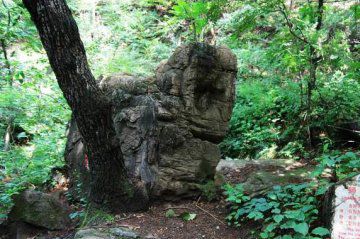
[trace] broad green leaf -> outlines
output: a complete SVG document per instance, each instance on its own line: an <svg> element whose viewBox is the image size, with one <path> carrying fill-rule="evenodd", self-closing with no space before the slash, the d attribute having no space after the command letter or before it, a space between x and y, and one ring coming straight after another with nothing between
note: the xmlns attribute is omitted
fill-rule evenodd
<svg viewBox="0 0 360 239"><path fill-rule="evenodd" d="M330 231L327 229L322 227L319 227L315 228L313 231L312 229L312 234L321 236L325 236L330 234Z"/></svg>
<svg viewBox="0 0 360 239"><path fill-rule="evenodd" d="M276 215L274 216L273 217L274 221L278 223L282 221L284 217L283 215Z"/></svg>
<svg viewBox="0 0 360 239"><path fill-rule="evenodd" d="M294 231L295 231L303 235L304 236L308 234L309 228L308 224L304 222L302 223L297 224L293 227Z"/></svg>

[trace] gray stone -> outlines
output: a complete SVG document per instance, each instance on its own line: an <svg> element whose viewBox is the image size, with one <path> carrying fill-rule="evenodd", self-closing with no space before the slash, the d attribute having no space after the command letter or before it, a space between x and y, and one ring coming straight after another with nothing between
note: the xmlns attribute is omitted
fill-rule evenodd
<svg viewBox="0 0 360 239"><path fill-rule="evenodd" d="M69 211L66 205L63 204L58 200L52 196L44 193L32 190L26 190L13 198L14 204L9 215L9 221L21 222L25 222L35 226L46 228L52 230L59 230L66 229L70 224L70 219L68 215Z"/></svg>
<svg viewBox="0 0 360 239"><path fill-rule="evenodd" d="M112 228L109 230L111 234L122 238L140 238L136 233L132 231L125 228L120 228L121 227L117 228Z"/></svg>
<svg viewBox="0 0 360 239"><path fill-rule="evenodd" d="M176 199L183 197L192 197L200 194L199 185L214 177L216 166L220 159L220 152L217 145L225 136L230 118L235 96L236 58L227 47L216 47L200 44L192 44L178 47L169 60L161 63L157 69L155 77L146 79L122 74L115 75L101 80L99 84L113 103L113 120L117 136L121 146L128 173L139 189L151 198ZM77 181L81 181L86 189L89 183L89 173L83 165L85 154L81 137L73 120L69 129L65 158L72 171L70 175L74 186Z"/></svg>
<svg viewBox="0 0 360 239"><path fill-rule="evenodd" d="M102 239L109 238L109 234L105 231L98 229L93 228L90 228L86 229L81 229L75 234L74 239Z"/></svg>
<svg viewBox="0 0 360 239"><path fill-rule="evenodd" d="M139 238L141 237L134 232L126 228L119 227L113 228L109 228L103 227L105 228L94 228L80 229L75 235L74 239L126 239L134 239Z"/></svg>
<svg viewBox="0 0 360 239"><path fill-rule="evenodd" d="M145 236L144 239L161 239L157 236L152 234L149 234Z"/></svg>

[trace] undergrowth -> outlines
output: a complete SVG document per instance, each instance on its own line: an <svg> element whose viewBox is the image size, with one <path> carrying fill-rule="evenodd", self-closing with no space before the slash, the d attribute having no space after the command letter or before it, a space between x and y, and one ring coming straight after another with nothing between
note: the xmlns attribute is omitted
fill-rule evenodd
<svg viewBox="0 0 360 239"><path fill-rule="evenodd" d="M246 195L241 184L233 185L227 184L223 186L224 192L226 199L231 205L231 211L226 219L232 225L239 227L244 223L251 221L258 222L262 229L257 234L258 238L292 239L315 239L328 238L330 233L328 228L323 227L320 212L322 205L324 195L331 185L341 180L347 180L360 173L360 154L351 152L339 153L341 152L328 152L317 159L319 163L312 173L313 179L311 182L302 183L298 184L278 185L268 190L265 194L256 196L252 198Z"/></svg>

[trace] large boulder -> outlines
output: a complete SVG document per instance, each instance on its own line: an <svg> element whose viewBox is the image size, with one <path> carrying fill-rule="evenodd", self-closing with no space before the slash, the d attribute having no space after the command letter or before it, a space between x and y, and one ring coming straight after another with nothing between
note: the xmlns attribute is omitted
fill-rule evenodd
<svg viewBox="0 0 360 239"><path fill-rule="evenodd" d="M200 44L191 44L177 48L168 61L161 63L157 70L155 78L141 78L123 74L116 75L102 79L99 83L100 87L105 91L113 103L113 120L117 136L120 142L129 177L134 179L148 196L153 198L174 199L181 197L191 197L198 194L199 190L198 185L214 177L216 166L220 159L220 152L217 145L224 137L228 127L234 101L237 66L235 55L226 47L216 47ZM89 174L86 162L92 158L87 158L81 136L78 131L73 119L69 128L65 157L71 171L72 182L83 181L83 188L87 188Z"/></svg>
<svg viewBox="0 0 360 239"><path fill-rule="evenodd" d="M23 222L28 223L32 225L45 228L51 230L59 230L66 229L70 224L69 212L69 208L54 197L50 195L40 192L32 190L25 190L25 191L17 195L13 198L14 205L9 215L9 222Z"/></svg>
<svg viewBox="0 0 360 239"><path fill-rule="evenodd" d="M314 166L301 163L291 159L260 159L258 160L221 160L216 169L215 183L220 186L225 183L236 184L242 184L245 193L251 196L255 196L263 193L271 189L277 185L283 185L291 183L301 183L311 181L311 173L314 168Z"/></svg>

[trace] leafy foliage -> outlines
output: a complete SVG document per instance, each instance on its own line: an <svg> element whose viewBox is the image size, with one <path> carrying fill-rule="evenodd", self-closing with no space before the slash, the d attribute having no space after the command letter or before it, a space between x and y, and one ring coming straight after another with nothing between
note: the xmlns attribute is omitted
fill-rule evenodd
<svg viewBox="0 0 360 239"><path fill-rule="evenodd" d="M267 157L267 151L274 151L272 157L311 157L308 151L319 149L326 139L332 141L334 148L352 144L339 137L339 126L352 122L358 125L360 116L358 109L360 99L359 71L354 68L359 58L357 47L351 43L351 39L357 38L359 34L354 24L358 16L358 5L350 3L342 7L327 3L319 16L318 10L318 1L298 2L291 6L283 0L262 1L241 1L218 22L220 41L229 45L237 55L239 67L236 104L233 113L228 136L222 144L223 153L231 157Z"/></svg>
<svg viewBox="0 0 360 239"><path fill-rule="evenodd" d="M283 187L277 185L263 197L251 198L244 196L238 185L232 187L227 185L225 193L228 195L227 200L232 203L231 212L226 219L233 223L239 227L241 222L249 220L257 221L261 221L264 226L259 234L260 238L322 238L329 235L329 231L325 228L316 226L315 224L319 218L319 212L318 210L320 202L315 196L314 187L308 183L302 184L290 184ZM321 195L318 192L316 196Z"/></svg>
<svg viewBox="0 0 360 239"><path fill-rule="evenodd" d="M227 197L227 201L231 203L231 211L227 218L230 224L241 226L241 223L249 220L261 222L264 226L259 234L259 238L327 238L330 231L319 224L320 218L319 212L324 194L334 182L341 180L347 179L359 174L359 169L360 157L358 153L350 152L341 153L337 151L327 151L327 147L324 148L325 153L318 159L318 164L312 173L312 176L317 179L310 183L294 184L290 184L282 186L275 186L272 190L268 191L265 195L251 198L245 195L241 184L223 186L224 192ZM329 173L331 177L323 177L325 173Z"/></svg>
<svg viewBox="0 0 360 239"><path fill-rule="evenodd" d="M352 152L350 151L345 153L341 153L338 151L332 151L322 155L322 156L317 159L318 163L316 168L313 173L313 177L320 177L324 173L328 173L332 176L332 180L336 182L347 178L351 178L359 174L360 164L360 156L359 152Z"/></svg>
<svg viewBox="0 0 360 239"><path fill-rule="evenodd" d="M179 21L183 20L188 24L190 29L193 33L193 40L196 41L204 39L204 34L207 26L215 23L219 18L221 16L222 10L227 1L225 0L198 1L189 1L177 0L171 11L174 15L173 19Z"/></svg>
<svg viewBox="0 0 360 239"><path fill-rule="evenodd" d="M42 51L40 42L36 36L35 28L31 23L27 12L19 1L3 1L0 7L0 22L0 29L2 45L2 51L0 55L0 66L6 66L0 69L0 145L1 149L0 154L0 216L4 216L11 205L11 196L28 187L42 187L48 181L52 168L63 165L64 134L69 114L67 105L52 75L47 73L49 69L46 58ZM9 132L11 146L5 151L6 143L3 136ZM16 140L23 142L16 144ZM14 131L18 128L22 131Z"/></svg>
<svg viewBox="0 0 360 239"><path fill-rule="evenodd" d="M217 197L218 192L218 188L213 180L211 180L206 183L207 184L200 185L200 189L202 193L201 195L204 196L206 200L210 202L211 201L215 200Z"/></svg>

